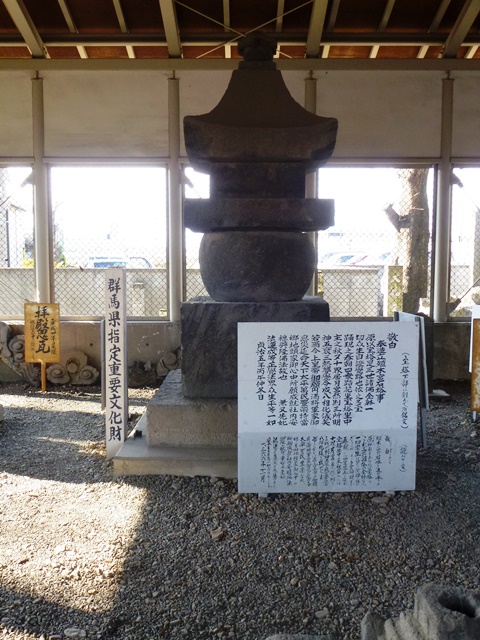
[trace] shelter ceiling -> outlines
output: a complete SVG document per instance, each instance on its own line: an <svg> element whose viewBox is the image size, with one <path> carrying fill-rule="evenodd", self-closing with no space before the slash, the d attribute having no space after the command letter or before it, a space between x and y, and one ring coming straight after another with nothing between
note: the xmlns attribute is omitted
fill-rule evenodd
<svg viewBox="0 0 480 640"><path fill-rule="evenodd" d="M252 31L259 30L275 35L279 43L278 54L279 59L398 59L409 60L426 58L471 59L480 58L480 0L354 0L0 0L0 59L109 59L225 59L238 57L236 44L240 36Z"/></svg>

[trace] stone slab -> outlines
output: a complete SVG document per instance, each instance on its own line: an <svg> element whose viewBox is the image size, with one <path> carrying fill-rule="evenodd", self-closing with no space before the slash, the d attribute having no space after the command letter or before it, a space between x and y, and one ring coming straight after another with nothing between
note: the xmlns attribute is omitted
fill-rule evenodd
<svg viewBox="0 0 480 640"><path fill-rule="evenodd" d="M0 420L1 422L4 418L4 409L3 405L0 404Z"/></svg>
<svg viewBox="0 0 480 640"><path fill-rule="evenodd" d="M260 229L291 230L309 232L326 229L334 225L334 200L328 199L298 198L212 198L208 199L187 199L184 204L184 214L185 226L195 232L204 232L231 229Z"/></svg>
<svg viewBox="0 0 480 640"><path fill-rule="evenodd" d="M237 477L237 449L230 447L173 447L149 446L146 438L143 434L142 437L129 437L113 459L113 470L115 475L172 475L190 477L201 476L233 479ZM144 415L137 425L137 429L145 433L146 427L146 415Z"/></svg>
<svg viewBox="0 0 480 640"><path fill-rule="evenodd" d="M188 398L237 398L237 322L329 322L329 306L322 298L309 296L300 301L276 303L248 302L217 302L207 298L199 298L181 305L182 355L182 388L184 396Z"/></svg>
<svg viewBox="0 0 480 640"><path fill-rule="evenodd" d="M146 415L146 437L148 446L200 447L231 447L236 449L237 443L237 400L200 399L202 400L185 398L182 392L182 375L180 369L169 373L164 382L147 406Z"/></svg>

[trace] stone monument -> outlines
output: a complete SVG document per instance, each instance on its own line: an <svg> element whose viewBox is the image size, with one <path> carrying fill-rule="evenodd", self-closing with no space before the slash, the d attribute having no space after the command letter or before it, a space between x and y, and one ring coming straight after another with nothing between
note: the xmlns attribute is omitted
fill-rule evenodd
<svg viewBox="0 0 480 640"><path fill-rule="evenodd" d="M316 251L309 233L330 227L334 220L333 200L305 199L305 175L327 162L332 153L336 142L337 120L315 115L307 111L292 98L273 60L277 42L266 35L257 33L245 37L238 44L244 59L233 73L228 87L219 104L209 113L198 116L187 116L184 121L185 141L188 156L194 168L210 175L210 198L205 200L186 200L184 211L185 226L203 234L199 258L201 276L211 299L197 299L182 305L181 317L183 362L183 392L188 397L237 397L236 358L236 328L238 322L305 321L325 321L329 319L328 303L317 297L305 297L316 268Z"/></svg>
<svg viewBox="0 0 480 640"><path fill-rule="evenodd" d="M240 41L239 50L243 57L220 103L208 114L186 117L184 123L187 153L194 168L210 175L211 197L206 200L186 200L184 212L185 226L204 233L199 258L201 275L210 297L198 298L183 304L181 309L182 371L171 372L150 403L136 433L146 431L147 438L129 438L114 459L114 471L119 474L149 473L237 477L237 323L242 322L316 322L329 320L329 305L317 296L305 296L316 268L316 252L309 232L328 228L334 221L333 200L305 199L305 176L327 161L334 149L338 121L309 113L292 98L273 60L277 42L262 34L251 34Z"/></svg>

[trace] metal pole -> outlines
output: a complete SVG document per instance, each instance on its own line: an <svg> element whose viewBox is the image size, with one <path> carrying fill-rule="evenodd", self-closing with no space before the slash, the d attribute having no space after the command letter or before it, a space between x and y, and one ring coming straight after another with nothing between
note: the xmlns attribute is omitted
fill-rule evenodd
<svg viewBox="0 0 480 640"><path fill-rule="evenodd" d="M44 112L43 89L43 79L39 77L38 72L36 77L32 79L32 96L33 138L33 152L34 162L33 167L34 187L34 260L36 291L36 302L51 303L50 258L51 254L50 245L48 199L48 181L47 168L44 162Z"/></svg>
<svg viewBox="0 0 480 640"><path fill-rule="evenodd" d="M313 77L312 71L305 79L305 109L310 112L316 114L317 106L317 79ZM306 174L305 185L305 198L317 198L317 171ZM315 295L317 291L318 270L316 264L314 276L307 291L307 295ZM314 246L317 247L317 233L312 231L309 235Z"/></svg>
<svg viewBox="0 0 480 640"><path fill-rule="evenodd" d="M445 322L447 318L447 308L449 285L450 242L451 222L451 164L452 142L453 98L454 80L449 77L443 79L442 90L441 152L438 175L438 196L436 218L435 254L433 304L433 318L435 322Z"/></svg>
<svg viewBox="0 0 480 640"><path fill-rule="evenodd" d="M169 199L168 208L169 260L169 309L171 321L179 321L183 290L182 283L183 259L182 255L183 235L183 226L180 167L179 161L180 153L180 114L179 91L179 79L174 76L168 79L168 115L169 145Z"/></svg>

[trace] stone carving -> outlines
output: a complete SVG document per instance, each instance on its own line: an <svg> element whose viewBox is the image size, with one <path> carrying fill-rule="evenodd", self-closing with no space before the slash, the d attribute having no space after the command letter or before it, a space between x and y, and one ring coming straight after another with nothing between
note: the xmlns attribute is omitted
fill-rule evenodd
<svg viewBox="0 0 480 640"><path fill-rule="evenodd" d="M84 352L76 350L72 352L67 352L66 356L62 358L61 362L50 365L47 369L47 379L54 384L90 385L95 383L99 376L99 371L92 366L88 365L88 358Z"/></svg>
<svg viewBox="0 0 480 640"><path fill-rule="evenodd" d="M174 351L166 351L155 366L151 361L144 362L135 361L133 366L129 367L129 371L128 386L134 388L151 387L160 386L163 382L168 373L181 367L181 348L179 347Z"/></svg>
<svg viewBox="0 0 480 640"><path fill-rule="evenodd" d="M25 344L23 335L13 335L11 328L6 322L0 322L0 359L17 373L20 374L25 381L32 386L36 387L40 386L40 366L25 361Z"/></svg>
<svg viewBox="0 0 480 640"><path fill-rule="evenodd" d="M361 640L477 640L480 636L480 594L458 587L449 587L432 584L426 584L419 588L416 594L414 610L410 612L401 613L399 618L386 620L374 613L370 612L363 618L361 625Z"/></svg>
<svg viewBox="0 0 480 640"><path fill-rule="evenodd" d="M15 371L20 374L27 383L35 387L40 387L40 365L25 362L25 340L24 335L12 335L11 327L6 322L0 322L0 359ZM87 355L80 351L71 351L62 357L61 363L49 365L46 371L48 380L54 384L64 384L87 385L94 384L99 376L98 370L88 364Z"/></svg>
<svg viewBox="0 0 480 640"><path fill-rule="evenodd" d="M210 113L198 116L187 116L184 120L185 142L190 161L196 169L210 174L211 197L207 200L186 200L184 212L186 227L204 233L199 254L200 271L207 291L214 300L229 302L280 302L301 300L309 287L316 265L316 251L307 232L325 229L333 224L334 209L332 200L305 199L305 175L325 163L332 154L336 141L337 119L317 116L307 111L292 98L273 60L276 45L271 37L257 33L243 38L238 45L245 58L233 73L227 90L220 102Z"/></svg>

